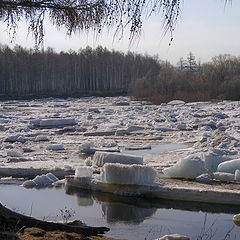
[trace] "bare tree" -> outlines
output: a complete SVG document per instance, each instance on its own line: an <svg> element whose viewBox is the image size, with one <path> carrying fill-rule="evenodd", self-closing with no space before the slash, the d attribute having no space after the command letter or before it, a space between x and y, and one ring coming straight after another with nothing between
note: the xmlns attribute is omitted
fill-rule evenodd
<svg viewBox="0 0 240 240"><path fill-rule="evenodd" d="M77 31L86 31L93 30L100 33L104 27L111 28L115 28L116 32L122 36L125 29L129 26L130 32L129 40L133 40L134 36L140 36L143 22L143 17L148 17L154 14L161 16L163 24L163 35L170 31L170 44L173 39L173 34L174 28L180 13L180 5L183 0L74 0L70 1L64 0L0 0L0 21L7 22L10 36L14 38L17 28L18 22L25 19L29 24L28 30L33 33L37 45L43 42L44 36L44 23L47 17L52 24L58 28L62 28L65 27L68 36ZM233 2L231 0L224 0L225 4Z"/></svg>
<svg viewBox="0 0 240 240"><path fill-rule="evenodd" d="M52 24L58 28L64 27L69 35L77 31L88 31L91 29L100 33L104 27L111 28L115 28L117 34L118 33L123 34L124 29L129 27L130 31L130 40L141 33L143 17L148 17L154 14L158 14L162 16L164 25L164 32L170 31L171 36L174 30L174 26L178 18L180 11L180 4L182 0L74 0L70 1L64 0L0 0L0 21L7 22L9 30L12 37L16 33L18 21L25 20L29 23L29 31L33 33L37 44L41 43L44 38L44 23L47 17Z"/></svg>

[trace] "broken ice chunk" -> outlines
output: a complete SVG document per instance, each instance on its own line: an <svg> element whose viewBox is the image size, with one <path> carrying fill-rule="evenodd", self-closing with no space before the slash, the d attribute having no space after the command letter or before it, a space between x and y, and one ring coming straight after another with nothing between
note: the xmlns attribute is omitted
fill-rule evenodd
<svg viewBox="0 0 240 240"><path fill-rule="evenodd" d="M75 125L77 124L75 120L76 119L68 119L54 118L56 119L51 119L35 120L31 120L30 123L35 127L41 127L50 128L48 127L52 128L61 126L70 125Z"/></svg>
<svg viewBox="0 0 240 240"><path fill-rule="evenodd" d="M47 173L49 174L37 176L32 180L28 180L23 183L22 186L28 188L38 187L38 188L50 186L55 182L58 181L58 178L54 175L51 173Z"/></svg>
<svg viewBox="0 0 240 240"><path fill-rule="evenodd" d="M61 150L65 150L64 146L61 144L50 144L52 145L48 145L46 149L49 150L56 151Z"/></svg>
<svg viewBox="0 0 240 240"><path fill-rule="evenodd" d="M80 166L82 167L78 167L75 171L75 177L79 178L86 177L92 177L93 173L93 172L92 168L84 166Z"/></svg>
<svg viewBox="0 0 240 240"><path fill-rule="evenodd" d="M14 136L10 136L8 137L3 141L13 143L15 142L18 142L25 143L26 141L25 137L20 135L16 135Z"/></svg>
<svg viewBox="0 0 240 240"><path fill-rule="evenodd" d="M171 235L166 235L160 238L156 239L157 240L190 240L190 238L186 236L177 234L169 234Z"/></svg>
<svg viewBox="0 0 240 240"><path fill-rule="evenodd" d="M90 154L94 154L96 150L92 147L95 145L91 142L84 142L86 143L80 144L79 149L81 153Z"/></svg>
<svg viewBox="0 0 240 240"><path fill-rule="evenodd" d="M214 172L213 175L214 178L221 181L228 182L234 181L234 174L222 172Z"/></svg>
<svg viewBox="0 0 240 240"><path fill-rule="evenodd" d="M151 184L154 182L156 175L156 171L152 168L150 166L136 165L138 164L128 165L116 163L108 163L103 166L100 178L102 182L114 184L136 184L138 185Z"/></svg>
<svg viewBox="0 0 240 240"><path fill-rule="evenodd" d="M237 169L239 169L240 171L240 159L236 159L228 161L222 163L218 165L217 171L220 172L225 172L234 174Z"/></svg>
<svg viewBox="0 0 240 240"><path fill-rule="evenodd" d="M87 166L92 166L92 162L93 163L90 157L86 159L85 158L84 164Z"/></svg>
<svg viewBox="0 0 240 240"><path fill-rule="evenodd" d="M51 141L50 140L47 136L43 135L38 135L37 137L36 135L35 142L47 141Z"/></svg>
<svg viewBox="0 0 240 240"><path fill-rule="evenodd" d="M240 170L237 169L235 172L234 180L240 182Z"/></svg>
<svg viewBox="0 0 240 240"><path fill-rule="evenodd" d="M164 169L163 172L167 177L174 178L179 178L194 179L205 172L204 164L202 160L198 157L188 157L178 161L174 166L167 168Z"/></svg>
<svg viewBox="0 0 240 240"><path fill-rule="evenodd" d="M16 151L8 151L7 154L7 156L12 157L22 157L24 156L20 153Z"/></svg>
<svg viewBox="0 0 240 240"><path fill-rule="evenodd" d="M53 180L54 182L59 180L55 175L51 173L47 173L46 176Z"/></svg>
<svg viewBox="0 0 240 240"><path fill-rule="evenodd" d="M21 185L26 188L31 188L36 187L36 183L32 180L28 180L26 181Z"/></svg>
<svg viewBox="0 0 240 240"><path fill-rule="evenodd" d="M54 181L45 175L40 175L42 176L38 176L33 179L33 180L36 184L36 185L41 187L44 186L51 185L53 182Z"/></svg>
<svg viewBox="0 0 240 240"><path fill-rule="evenodd" d="M114 153L96 151L93 157L94 164L100 167L101 167L106 163L113 163L130 164L143 164L143 158L138 156L126 155L128 154Z"/></svg>
<svg viewBox="0 0 240 240"><path fill-rule="evenodd" d="M216 151L219 149L213 149L207 152L207 153L203 155L203 159L205 164L205 166L209 173L216 172L218 165L223 162L230 160L230 158L225 156L223 151Z"/></svg>

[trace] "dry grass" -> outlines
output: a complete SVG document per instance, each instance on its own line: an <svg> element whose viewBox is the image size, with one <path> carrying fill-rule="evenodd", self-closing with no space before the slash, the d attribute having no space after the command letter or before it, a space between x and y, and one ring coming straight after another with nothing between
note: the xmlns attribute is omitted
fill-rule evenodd
<svg viewBox="0 0 240 240"><path fill-rule="evenodd" d="M59 231L47 231L37 228L25 228L23 232L18 234L20 240L117 240L115 239L106 237L101 235L97 236L91 236L87 237L76 233L70 233ZM11 239L10 237L9 240Z"/></svg>

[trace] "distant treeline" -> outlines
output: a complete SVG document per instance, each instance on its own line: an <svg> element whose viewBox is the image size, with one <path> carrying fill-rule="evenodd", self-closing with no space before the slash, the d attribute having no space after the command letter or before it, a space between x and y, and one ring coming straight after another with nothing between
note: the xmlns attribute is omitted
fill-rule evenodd
<svg viewBox="0 0 240 240"><path fill-rule="evenodd" d="M213 58L211 62L203 64L196 63L193 55L191 52L185 62L181 58L177 67L174 67L167 62L160 62L160 71L156 74L149 77L146 76L138 79L130 84L129 90L129 94L138 99L142 99L150 101L157 104L170 101L174 99L179 99L187 102L194 101L223 100L240 100L240 57L236 57L229 55L220 55Z"/></svg>
<svg viewBox="0 0 240 240"><path fill-rule="evenodd" d="M186 101L226 100L240 100L240 57L236 57L229 55L220 55L213 58L211 62L202 64L196 63L194 54L190 53L185 61L182 57L176 67L167 62L161 61L156 57L137 54L130 52L126 54L118 51L110 51L105 48L99 47L95 49L88 47L77 52L73 51L56 53L52 48L42 51L32 49L28 50L18 46L11 50L8 46L0 46L0 99L13 98L60 97L78 97L90 95L110 96L127 94L141 100L147 100L157 104L170 101L174 99L178 99Z"/></svg>
<svg viewBox="0 0 240 240"><path fill-rule="evenodd" d="M88 47L77 52L73 51L56 53L53 49L49 48L45 51L40 51L32 49L28 50L18 46L11 49L7 46L0 46L0 99L13 98L21 98L44 97L56 96L61 97L78 97L86 95L112 95L127 94L128 90L129 84L137 79L154 75L159 72L160 64L156 58L145 55L136 54L129 52L127 54L117 51L110 51L105 48L99 47L95 49Z"/></svg>

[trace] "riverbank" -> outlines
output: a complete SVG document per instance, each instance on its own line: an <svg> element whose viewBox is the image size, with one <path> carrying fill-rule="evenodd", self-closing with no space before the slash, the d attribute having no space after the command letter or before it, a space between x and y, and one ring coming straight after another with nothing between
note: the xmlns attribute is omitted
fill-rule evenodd
<svg viewBox="0 0 240 240"><path fill-rule="evenodd" d="M61 240L59 239L66 240L118 240L116 239L110 238L100 235L102 236L88 236L88 237L75 233L70 233L59 231L46 231L42 229L38 228L25 228L21 233L5 232L0 232L0 239L9 240Z"/></svg>

